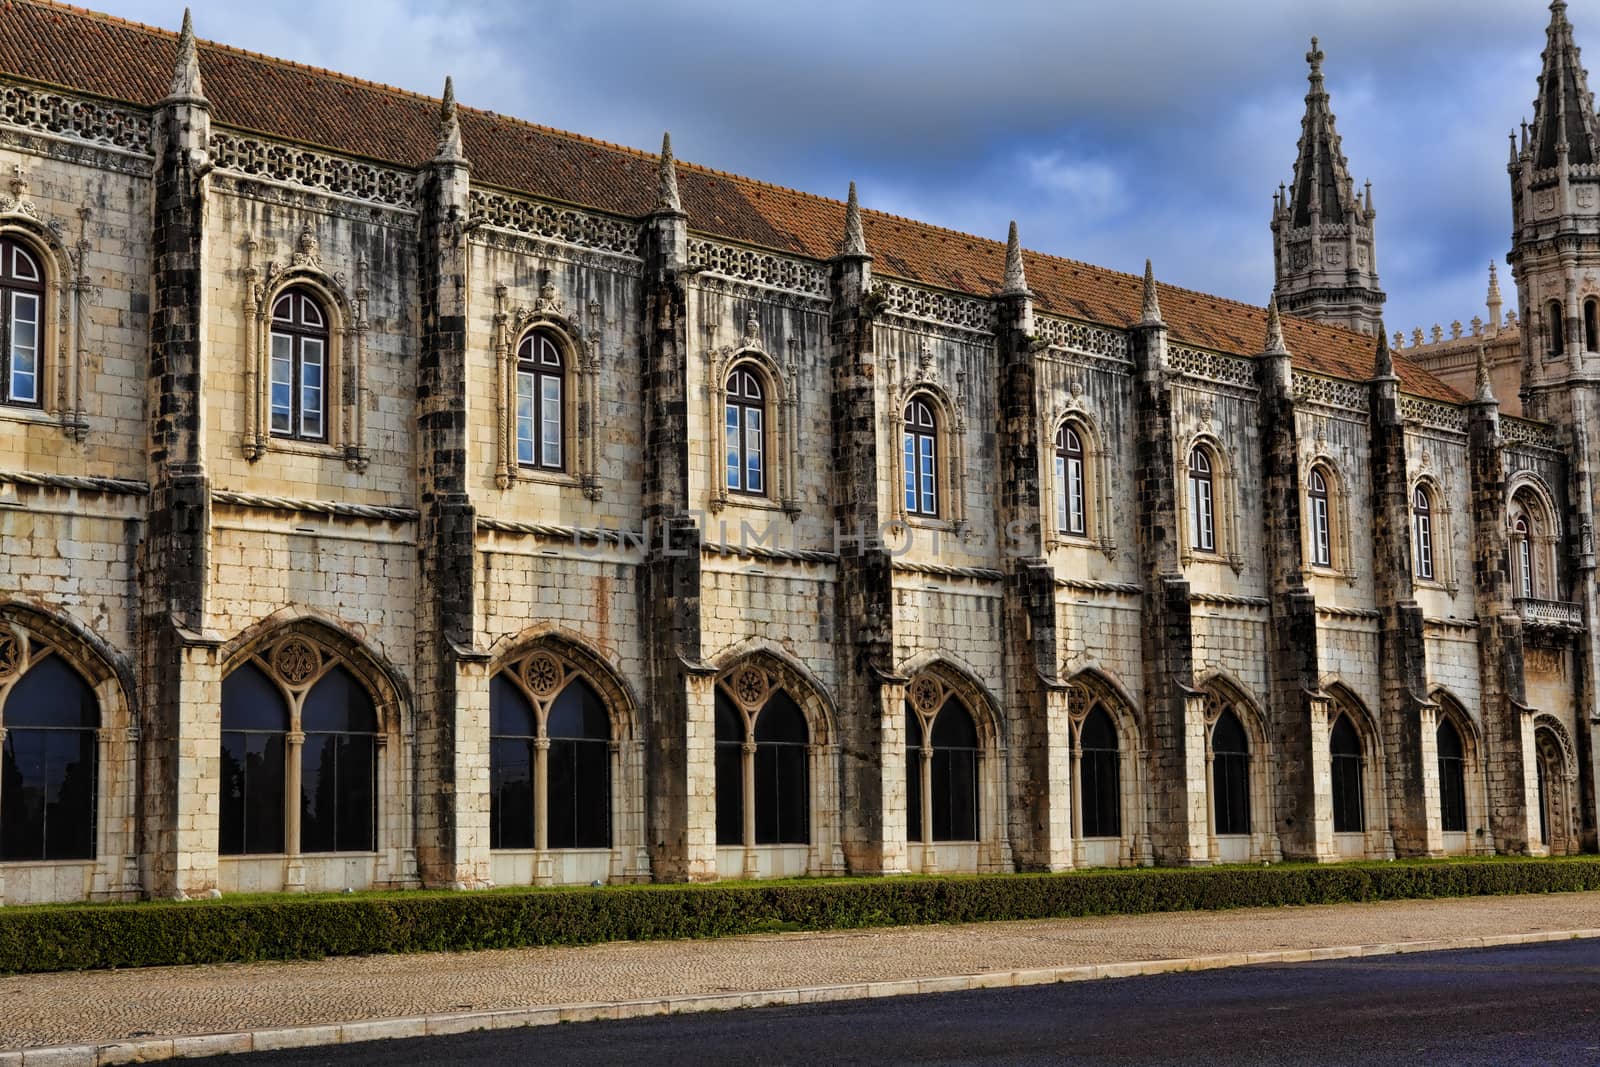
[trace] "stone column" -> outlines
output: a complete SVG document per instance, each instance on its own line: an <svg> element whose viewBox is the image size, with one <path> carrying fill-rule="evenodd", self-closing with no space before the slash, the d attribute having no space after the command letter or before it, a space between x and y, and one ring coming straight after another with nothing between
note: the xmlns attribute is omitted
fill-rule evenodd
<svg viewBox="0 0 1600 1067"><path fill-rule="evenodd" d="M841 743L841 847L847 867L854 874L902 873L907 869L904 680L894 676L893 579L891 559L881 539L880 472L885 467L880 452L879 377L874 345L872 259L868 252L853 183L846 212L845 237L830 269L830 334L832 395L833 475L831 490L839 553L835 616L840 622L835 640Z"/></svg>
<svg viewBox="0 0 1600 1067"><path fill-rule="evenodd" d="M1027 870L1058 870L1073 867L1071 769L1066 693L1060 680L1054 568L1042 557L1040 470L1043 417L1033 349L1034 314L1015 222L1010 225L1004 286L999 299L998 343L1001 369L997 519L1001 534L1005 636L1003 647L1008 746L1010 755L1009 834L1017 867Z"/></svg>
<svg viewBox="0 0 1600 1067"><path fill-rule="evenodd" d="M488 722L474 689L483 685L475 622L475 511L468 489L467 317L469 313L467 218L471 166L463 154L452 86L447 79L441 110L438 153L423 169L419 205L419 319L421 332L417 373L417 410L420 568L416 638L417 859L422 880L432 886L479 887L490 882L487 782L474 778L487 747Z"/></svg>
<svg viewBox="0 0 1600 1067"><path fill-rule="evenodd" d="M1150 835L1155 862L1168 866L1209 863L1208 824L1210 810L1203 724L1203 698L1194 690L1193 639L1189 586L1178 563L1177 469L1167 355L1167 329L1161 317L1153 273L1146 262L1144 313L1129 335L1134 362L1137 444L1134 477L1143 596L1142 654L1148 779L1150 784Z"/></svg>
<svg viewBox="0 0 1600 1067"><path fill-rule="evenodd" d="M1426 656L1422 611L1412 594L1411 498L1408 478L1404 425L1400 410L1399 384L1383 329L1379 328L1373 376L1369 382L1369 450L1374 536L1373 580L1378 613L1380 702L1377 712L1385 750L1388 780L1385 785L1394 848L1399 856L1442 856L1443 842L1437 805L1428 805L1426 776L1437 777L1437 768L1425 766L1422 711L1426 705Z"/></svg>
<svg viewBox="0 0 1600 1067"><path fill-rule="evenodd" d="M145 893L178 898L215 888L219 801L220 699L207 670L216 641L206 635L211 508L204 442L205 269L206 209L210 112L201 84L192 26L186 14L171 90L153 114L154 169L149 370L146 389L150 493L140 562L140 624L138 632L143 746Z"/></svg>

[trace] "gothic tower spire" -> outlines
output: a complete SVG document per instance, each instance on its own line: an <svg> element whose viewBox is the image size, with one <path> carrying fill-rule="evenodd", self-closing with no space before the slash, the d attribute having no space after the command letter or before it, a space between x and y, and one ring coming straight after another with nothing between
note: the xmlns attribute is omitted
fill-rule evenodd
<svg viewBox="0 0 1600 1067"><path fill-rule="evenodd" d="M1373 225L1376 215L1369 182L1364 203L1349 172L1325 84L1322 66L1325 55L1314 37L1306 57L1310 66L1309 85L1293 180L1288 191L1275 197L1271 227L1274 235L1277 291L1284 312L1370 333L1376 331L1385 295L1379 286Z"/></svg>
<svg viewBox="0 0 1600 1067"><path fill-rule="evenodd" d="M1005 294L1026 294L1028 290L1016 221L1012 220L1009 227L1004 279L1002 291Z"/></svg>
<svg viewBox="0 0 1600 1067"><path fill-rule="evenodd" d="M1542 56L1543 68L1539 80L1539 93L1534 105L1532 152L1536 170L1558 166L1564 145L1567 163L1577 165L1593 164L1597 158L1597 128L1594 104L1586 84L1586 73L1579 61L1580 51L1574 43L1571 23L1566 19L1566 2L1556 0L1550 6L1552 17L1547 32L1547 46Z"/></svg>
<svg viewBox="0 0 1600 1067"><path fill-rule="evenodd" d="M198 53L190 10L185 8L180 34L178 51L167 101L205 103L198 58Z"/></svg>
<svg viewBox="0 0 1600 1067"><path fill-rule="evenodd" d="M845 233L840 248L840 255L860 258L868 257L855 181L850 181L845 218Z"/></svg>
<svg viewBox="0 0 1600 1067"><path fill-rule="evenodd" d="M658 167L658 186L656 212L661 213L682 213L682 205L677 182L676 167L671 145L670 132L664 132Z"/></svg>
<svg viewBox="0 0 1600 1067"><path fill-rule="evenodd" d="M462 138L452 76L446 75L438 122L436 160L446 162L458 162L464 159Z"/></svg>

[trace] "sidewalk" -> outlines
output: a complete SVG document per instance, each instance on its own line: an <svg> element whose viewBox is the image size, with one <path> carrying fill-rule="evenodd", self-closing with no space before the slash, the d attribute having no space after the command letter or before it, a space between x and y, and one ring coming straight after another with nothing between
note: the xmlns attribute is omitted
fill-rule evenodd
<svg viewBox="0 0 1600 1067"><path fill-rule="evenodd" d="M746 1004L838 999L981 985L1014 985L1100 976L1105 969L1047 975L1046 970L1146 961L1191 961L1110 969L1115 973L1225 965L1309 957L1307 950L1369 946L1455 947L1486 937L1517 939L1570 931L1600 934L1600 894L1565 894L1267 909L753 936L717 940L611 944L597 946L0 977L0 1050L124 1042L156 1038L276 1030L280 1047L557 1020L557 1014L527 1010L586 1005L560 1014L562 1019L694 1009L695 1004L659 1003L677 998L722 994L704 1007L738 1006L736 994L979 975L978 981L887 985L803 996L745 998ZM496 1019L421 1020L422 1015L516 1012ZM255 1042L218 1040L214 1049L267 1047L259 1036ZM359 1028L334 1024L400 1019L408 1025ZM603 1005L642 1001L655 1010L608 1011ZM117 1061L102 1048L100 1062ZM1273 954L1253 961L1240 955Z"/></svg>

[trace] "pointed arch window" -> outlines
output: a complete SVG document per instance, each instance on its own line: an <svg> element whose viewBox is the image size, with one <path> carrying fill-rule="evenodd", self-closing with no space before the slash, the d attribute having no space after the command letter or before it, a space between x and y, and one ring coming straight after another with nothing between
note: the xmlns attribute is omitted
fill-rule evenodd
<svg viewBox="0 0 1600 1067"><path fill-rule="evenodd" d="M1321 467L1313 467L1310 475L1308 494L1310 505L1312 544L1312 561L1315 566L1330 567L1333 559L1332 546L1331 502L1327 479Z"/></svg>
<svg viewBox="0 0 1600 1067"><path fill-rule="evenodd" d="M0 400L9 404L42 407L42 353L47 319L45 313L45 277L39 259L20 242L0 238L0 387L3 391Z"/></svg>
<svg viewBox="0 0 1600 1067"><path fill-rule="evenodd" d="M589 682L548 651L538 651L494 675L490 684L490 849L606 849L612 845L612 726L607 704Z"/></svg>
<svg viewBox="0 0 1600 1067"><path fill-rule="evenodd" d="M803 711L791 695L760 667L739 667L715 693L715 751L717 843L724 847L810 844L810 775L811 731Z"/></svg>
<svg viewBox="0 0 1600 1067"><path fill-rule="evenodd" d="M1086 838L1121 836L1121 815L1120 746L1115 723L1103 705L1096 703L1087 714L1078 731L1069 737L1078 749L1078 774L1081 835Z"/></svg>
<svg viewBox="0 0 1600 1067"><path fill-rule="evenodd" d="M99 707L92 688L60 655L33 643L24 654L25 639L9 631L0 632L0 653L14 663L30 660L25 672L5 696L0 722L0 861L56 861L93 859L96 854Z"/></svg>
<svg viewBox="0 0 1600 1067"><path fill-rule="evenodd" d="M270 336L269 398L272 436L324 442L327 438L327 415L329 330L326 311L318 299L304 288L290 288L273 302Z"/></svg>
<svg viewBox="0 0 1600 1067"><path fill-rule="evenodd" d="M223 682L221 725L221 812L218 849L221 855L272 854L285 852L285 794L287 739L290 715L286 698L265 672L250 662L233 671Z"/></svg>
<svg viewBox="0 0 1600 1067"><path fill-rule="evenodd" d="M1190 453L1188 474L1190 543L1192 548L1207 552L1216 551L1214 464L1208 450L1197 445Z"/></svg>
<svg viewBox="0 0 1600 1067"><path fill-rule="evenodd" d="M1084 536L1087 532L1085 461L1082 439L1077 430L1064 422L1056 432L1055 446L1056 519L1059 532L1073 536Z"/></svg>
<svg viewBox="0 0 1600 1067"><path fill-rule="evenodd" d="M1213 830L1218 835L1248 834L1251 827L1250 768L1250 748L1247 734L1235 711L1229 707L1222 710L1212 728L1212 766Z"/></svg>
<svg viewBox="0 0 1600 1067"><path fill-rule="evenodd" d="M1547 326L1549 345L1549 353L1551 357L1559 357L1564 355L1565 337L1565 321L1563 305L1560 301L1550 301L1546 307Z"/></svg>
<svg viewBox="0 0 1600 1067"><path fill-rule="evenodd" d="M931 517L939 516L937 422L932 404L924 397L914 397L907 405L904 412L905 425L903 447L905 509L909 514Z"/></svg>
<svg viewBox="0 0 1600 1067"><path fill-rule="evenodd" d="M1513 542L1516 564L1517 595L1525 599L1535 597L1534 567L1534 559L1529 524L1526 514L1518 513L1513 522Z"/></svg>
<svg viewBox="0 0 1600 1067"><path fill-rule="evenodd" d="M1413 545L1416 576L1427 581L1435 578L1434 532L1434 509L1431 495L1425 487L1417 486L1413 494Z"/></svg>
<svg viewBox="0 0 1600 1067"><path fill-rule="evenodd" d="M979 837L979 738L973 717L961 699L951 692L931 715L919 714L915 694L907 702L907 730L908 784L907 797L908 839L925 843L978 841Z"/></svg>
<svg viewBox="0 0 1600 1067"><path fill-rule="evenodd" d="M1436 733L1436 745L1441 796L1441 825L1444 832L1465 832L1467 828L1466 773L1465 751L1460 732L1448 717L1441 717Z"/></svg>
<svg viewBox="0 0 1600 1067"><path fill-rule="evenodd" d="M1330 743L1334 829L1335 833L1358 832L1364 830L1362 750L1360 737L1348 714L1340 714L1330 733Z"/></svg>
<svg viewBox="0 0 1600 1067"><path fill-rule="evenodd" d="M522 339L517 355L515 427L517 460L520 466L559 471L565 467L563 444L566 438L566 387L565 364L560 349L551 337L543 331L534 331Z"/></svg>
<svg viewBox="0 0 1600 1067"><path fill-rule="evenodd" d="M727 380L726 397L726 482L728 491L758 496L766 495L767 415L766 395L761 377L748 367L736 367Z"/></svg>
<svg viewBox="0 0 1600 1067"><path fill-rule="evenodd" d="M1600 351L1600 301L1592 297L1584 301L1583 310L1585 347L1588 352L1595 352Z"/></svg>
<svg viewBox="0 0 1600 1067"><path fill-rule="evenodd" d="M343 666L335 666L309 690L301 707L302 732L300 850L306 853L333 852L369 852L375 849L377 797L377 721L374 706L364 687Z"/></svg>

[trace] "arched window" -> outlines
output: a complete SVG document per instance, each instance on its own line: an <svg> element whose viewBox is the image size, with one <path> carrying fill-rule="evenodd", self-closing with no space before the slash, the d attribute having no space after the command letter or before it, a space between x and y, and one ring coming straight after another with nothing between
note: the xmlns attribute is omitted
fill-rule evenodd
<svg viewBox="0 0 1600 1067"><path fill-rule="evenodd" d="M1212 728L1212 771L1214 832L1219 835L1245 834L1250 832L1250 757L1248 736L1232 708L1224 708Z"/></svg>
<svg viewBox="0 0 1600 1067"><path fill-rule="evenodd" d="M1064 423L1058 430L1055 441L1055 470L1057 527L1060 532L1076 536L1085 535L1087 530L1084 451L1080 436L1074 428Z"/></svg>
<svg viewBox="0 0 1600 1067"><path fill-rule="evenodd" d="M1197 446L1191 452L1189 460L1189 519L1191 547L1201 551L1214 551L1216 545L1215 524L1213 464L1207 449Z"/></svg>
<svg viewBox="0 0 1600 1067"><path fill-rule="evenodd" d="M302 705L301 720L305 739L302 747L300 849L302 853L374 851L376 844L377 776L376 772L377 720L373 703L365 688L342 666L334 666L309 690Z"/></svg>
<svg viewBox="0 0 1600 1067"><path fill-rule="evenodd" d="M978 839L978 737L972 717L960 700L951 696L934 720L931 728L932 760L930 789L932 796L932 841L974 841Z"/></svg>
<svg viewBox="0 0 1600 1067"><path fill-rule="evenodd" d="M42 378L41 357L46 319L44 274L39 259L19 242L0 238L0 385L3 389L3 403L40 407Z"/></svg>
<svg viewBox="0 0 1600 1067"><path fill-rule="evenodd" d="M1413 503L1413 545L1417 578L1432 580L1435 576L1433 508L1431 496L1426 488L1419 486L1414 490Z"/></svg>
<svg viewBox="0 0 1600 1067"><path fill-rule="evenodd" d="M1317 566L1327 567L1332 565L1332 541L1330 497L1326 478L1321 467L1314 467L1310 473L1308 494L1310 506L1312 541L1312 563Z"/></svg>
<svg viewBox="0 0 1600 1067"><path fill-rule="evenodd" d="M1340 714L1330 732L1330 747L1332 766L1333 820L1335 833L1358 832L1364 830L1362 755L1360 738L1348 714Z"/></svg>
<svg viewBox="0 0 1600 1067"><path fill-rule="evenodd" d="M1597 321L1597 309L1600 309L1600 303L1594 298L1590 298L1584 301L1584 326L1585 346L1587 351L1592 352L1600 351L1600 321Z"/></svg>
<svg viewBox="0 0 1600 1067"><path fill-rule="evenodd" d="M924 723L908 699L906 706L906 720L905 733L906 760L907 842L924 842L922 813L924 797L923 782L923 766L926 743Z"/></svg>
<svg viewBox="0 0 1600 1067"><path fill-rule="evenodd" d="M306 290L295 288L282 293L273 304L270 338L270 425L273 436L319 441L327 439L326 414L328 364L328 319L320 302Z"/></svg>
<svg viewBox="0 0 1600 1067"><path fill-rule="evenodd" d="M1517 568L1516 576L1518 596L1531 599L1534 595L1534 566L1529 524L1525 515L1520 513L1515 516L1513 525L1514 555Z"/></svg>
<svg viewBox="0 0 1600 1067"><path fill-rule="evenodd" d="M1441 799L1441 823L1443 832L1465 832L1467 828L1466 781L1464 748L1459 731L1448 717L1441 717L1436 732L1436 743Z"/></svg>
<svg viewBox="0 0 1600 1067"><path fill-rule="evenodd" d="M559 348L547 334L535 331L524 338L518 350L516 388L516 444L518 465L551 470L564 470L563 445L565 438L565 393L564 364Z"/></svg>
<svg viewBox="0 0 1600 1067"><path fill-rule="evenodd" d="M905 425L903 448L905 506L907 513L932 517L938 516L938 470L937 423L932 404L926 398L916 397L909 402L904 412Z"/></svg>
<svg viewBox="0 0 1600 1067"><path fill-rule="evenodd" d="M754 495L764 495L766 491L766 410L763 386L760 377L750 369L741 367L734 370L728 377L726 395L726 440L727 488L731 491Z"/></svg>
<svg viewBox="0 0 1600 1067"><path fill-rule="evenodd" d="M1087 714L1075 739L1079 750L1078 773L1081 835L1086 838L1121 836L1121 802L1119 741L1114 722L1102 704L1095 704Z"/></svg>
<svg viewBox="0 0 1600 1067"><path fill-rule="evenodd" d="M32 664L6 695L0 726L4 728L4 743L0 750L0 861L92 860L96 851L98 705L90 685L58 655L35 644L30 649Z"/></svg>
<svg viewBox="0 0 1600 1067"><path fill-rule="evenodd" d="M1564 344L1565 322L1563 306L1560 301L1550 301L1547 305L1547 326L1549 337L1549 354L1553 357L1563 356L1564 352Z"/></svg>
<svg viewBox="0 0 1600 1067"><path fill-rule="evenodd" d="M755 843L759 845L776 844L805 844L809 842L809 786L808 763L809 734L803 714L786 692L778 689L771 697L755 721Z"/></svg>
<svg viewBox="0 0 1600 1067"><path fill-rule="evenodd" d="M716 692L715 720L717 844L726 846L810 844L810 728L796 700L761 668L747 665L736 670Z"/></svg>
<svg viewBox="0 0 1600 1067"><path fill-rule="evenodd" d="M246 662L223 681L221 721L221 812L218 850L221 855L272 854L285 852L286 737L289 726L289 710L284 694L261 668Z"/></svg>
<svg viewBox="0 0 1600 1067"><path fill-rule="evenodd" d="M602 849L611 847L611 723L606 704L592 686L548 652L537 652L494 676L490 684L491 849Z"/></svg>

